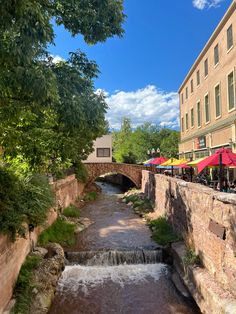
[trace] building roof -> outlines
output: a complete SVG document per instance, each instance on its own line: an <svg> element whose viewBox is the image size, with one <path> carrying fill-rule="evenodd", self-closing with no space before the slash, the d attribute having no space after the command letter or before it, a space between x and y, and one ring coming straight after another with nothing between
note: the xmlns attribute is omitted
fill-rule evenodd
<svg viewBox="0 0 236 314"><path fill-rule="evenodd" d="M186 83L194 71L196 69L202 58L205 54L211 45L230 17L234 11L236 7L236 0L233 0L232 3L225 14L221 20L213 33L209 39L201 52L192 66L184 80L180 87L178 91L180 93Z"/></svg>

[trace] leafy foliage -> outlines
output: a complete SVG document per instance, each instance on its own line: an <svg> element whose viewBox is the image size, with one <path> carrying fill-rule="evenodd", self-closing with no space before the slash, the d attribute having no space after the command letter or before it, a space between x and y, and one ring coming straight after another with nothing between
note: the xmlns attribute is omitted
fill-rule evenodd
<svg viewBox="0 0 236 314"><path fill-rule="evenodd" d="M11 170L1 167L0 170L0 229L2 233L7 234L14 240L18 234L20 236L25 236L27 229L27 225L31 224L36 227L43 224L46 218L48 209L54 204L54 196L46 177L37 175L21 178L17 177Z"/></svg>
<svg viewBox="0 0 236 314"><path fill-rule="evenodd" d="M97 198L97 192L96 191L93 191L89 192L85 195L83 199L85 200L83 201L95 201Z"/></svg>
<svg viewBox="0 0 236 314"><path fill-rule="evenodd" d="M162 156L169 157L177 157L178 151L179 136L179 132L168 129L162 129L157 126L153 125L149 123L145 123L135 129L132 128L131 121L127 118L123 118L120 131L113 131L113 139L114 157L117 162L131 163L139 163L151 157L147 155L147 151L153 148L160 148Z"/></svg>
<svg viewBox="0 0 236 314"><path fill-rule="evenodd" d="M32 295L32 291L34 287L34 283L33 285L32 280L33 271L38 268L39 265L42 259L41 257L37 256L31 256L29 255L22 266L14 289L14 295L16 299L16 303L12 312L14 314L20 313L24 314L29 312L29 308L31 303Z"/></svg>
<svg viewBox="0 0 236 314"><path fill-rule="evenodd" d="M86 183L88 177L88 173L83 163L78 161L74 165L74 169L76 177L78 181Z"/></svg>
<svg viewBox="0 0 236 314"><path fill-rule="evenodd" d="M55 173L84 158L91 152L93 139L104 134L107 124L104 117L107 107L103 93L97 94L92 81L98 74L98 67L94 61L89 61L84 53L78 51L71 53L69 59L55 64L47 50L49 45L54 44L54 33L52 20L59 25L63 25L73 35L82 34L87 43L93 44L116 35L122 36L123 32L122 25L124 18L122 0L103 0L99 1L89 0L58 0L54 1L46 0L2 0L0 8L1 19L0 28L0 144L3 148L3 159L9 163L13 163L16 158L20 158L27 163L30 171L35 172L50 172Z"/></svg>
<svg viewBox="0 0 236 314"><path fill-rule="evenodd" d="M75 228L76 228L75 224L69 223L62 219L63 218L58 218L52 225L41 233L38 240L39 245L43 245L43 246L51 242L59 243L59 244L67 246L72 246L75 242Z"/></svg>
<svg viewBox="0 0 236 314"><path fill-rule="evenodd" d="M152 237L158 244L162 245L166 245L170 243L171 242L175 242L179 240L180 240L179 236L174 232L171 226L167 221L165 217L159 217L158 219L152 220L148 223L152 231L153 232Z"/></svg>
<svg viewBox="0 0 236 314"><path fill-rule="evenodd" d="M186 251L186 252L183 258L183 263L185 267L192 265L198 264L200 263L200 259L199 257L192 248L188 248Z"/></svg>
<svg viewBox="0 0 236 314"><path fill-rule="evenodd" d="M80 217L80 213L79 209L75 206L73 205L71 205L67 207L63 210L63 215L67 217L71 217L78 218Z"/></svg>

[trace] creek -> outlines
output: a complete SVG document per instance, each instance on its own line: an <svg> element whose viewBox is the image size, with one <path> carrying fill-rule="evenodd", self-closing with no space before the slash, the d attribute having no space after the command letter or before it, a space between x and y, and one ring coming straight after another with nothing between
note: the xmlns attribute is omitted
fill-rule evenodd
<svg viewBox="0 0 236 314"><path fill-rule="evenodd" d="M162 251L150 238L151 234L144 221L133 213L132 209L121 201L122 193L118 187L105 183L98 183L102 189L102 193L96 201L86 204L81 211L81 216L90 218L95 223L78 235L76 246L65 251L70 264L65 269L59 281L55 298L49 312L51 314L75 314L79 313L86 314L150 314L195 314L199 313L194 304L180 295L171 281L172 268L163 262Z"/></svg>

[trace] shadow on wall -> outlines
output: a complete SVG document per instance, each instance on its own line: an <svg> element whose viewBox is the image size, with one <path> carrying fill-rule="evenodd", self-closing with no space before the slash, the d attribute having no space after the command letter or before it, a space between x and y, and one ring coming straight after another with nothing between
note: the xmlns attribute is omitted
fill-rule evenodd
<svg viewBox="0 0 236 314"><path fill-rule="evenodd" d="M171 180L168 181L169 187L166 191L166 201L165 208L168 208L167 215L168 215L168 219L176 231L182 235L189 245L193 245L193 240L191 236L193 229L191 218L192 218L192 211L190 206L188 206L188 202L187 198L182 198L185 194L183 190L181 192L181 186L176 182L172 182Z"/></svg>

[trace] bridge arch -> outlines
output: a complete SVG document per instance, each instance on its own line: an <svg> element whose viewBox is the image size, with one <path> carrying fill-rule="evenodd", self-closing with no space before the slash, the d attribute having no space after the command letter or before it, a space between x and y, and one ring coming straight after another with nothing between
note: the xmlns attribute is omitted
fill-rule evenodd
<svg viewBox="0 0 236 314"><path fill-rule="evenodd" d="M142 174L142 170L147 168L144 166L130 164L110 163L84 163L88 173L88 181L91 182L95 181L96 178L102 175L109 173L117 173L125 176L131 180L137 188L141 187Z"/></svg>

